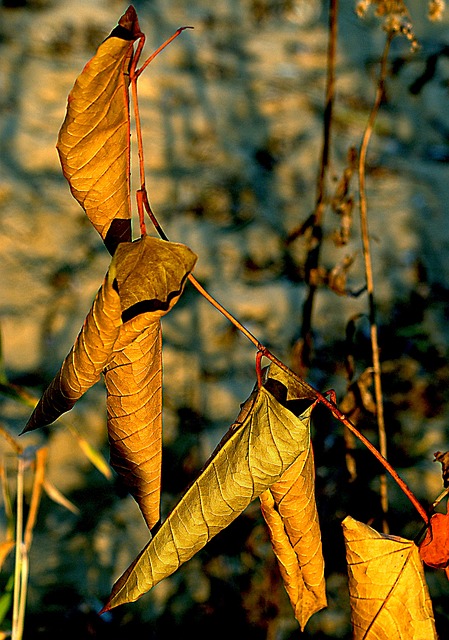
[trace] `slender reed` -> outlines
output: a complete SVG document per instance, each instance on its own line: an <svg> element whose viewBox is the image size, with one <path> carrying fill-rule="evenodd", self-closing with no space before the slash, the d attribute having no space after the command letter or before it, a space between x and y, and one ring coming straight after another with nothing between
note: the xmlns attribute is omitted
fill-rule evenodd
<svg viewBox="0 0 449 640"><path fill-rule="evenodd" d="M369 309L370 336L372 352L374 389L380 453L387 459L387 441L384 417L381 372L376 315L376 307L374 293L374 285L368 222L366 187L366 161L367 151L377 115L381 105L384 94L384 88L387 71L387 65L391 42L394 36L394 32L388 32L382 56L375 98L363 136L359 153L358 168L359 190L359 206L362 241ZM383 531L388 534L388 527L386 516L388 509L388 491L386 474L381 474L380 479L380 496L383 515Z"/></svg>

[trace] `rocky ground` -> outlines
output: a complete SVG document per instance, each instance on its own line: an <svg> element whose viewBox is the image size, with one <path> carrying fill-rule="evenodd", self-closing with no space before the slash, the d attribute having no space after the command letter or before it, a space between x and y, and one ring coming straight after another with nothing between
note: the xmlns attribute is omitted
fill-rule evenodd
<svg viewBox="0 0 449 640"><path fill-rule="evenodd" d="M188 244L200 257L194 275L268 347L291 364L307 288L301 280L305 254L304 237L287 246L286 237L313 211L321 146L327 41L326 12L319 0L206 0L134 2L149 52L181 25L192 25L147 70L140 81L140 103L144 132L148 191L153 206L170 239ZM73 342L108 266L108 254L62 178L55 143L73 81L127 6L116 0L33 0L13 9L7 1L0 10L0 305L3 365L9 380L38 394L53 376ZM434 451L448 449L448 299L449 235L446 210L449 199L448 15L438 24L427 21L423 1L408 2L421 48L413 55L405 38L393 41L391 75L368 155L368 203L386 394L386 412L392 460L421 500L431 502L441 489L440 467L432 463ZM67 428L52 427L46 434L28 435L27 446L49 443L49 479L81 509L77 517L45 499L33 545L26 638L120 638L135 631L135 637L164 639L189 632L202 637L294 638L300 635L277 574L257 505L253 505L205 551L142 600L100 620L96 614L115 579L147 541L146 528L134 503L116 482L107 482L87 461ZM163 323L165 418L164 506L167 510L207 457L254 385L254 349L191 287ZM347 639L350 629L339 521L348 513L366 521L377 514L375 470L363 451L358 452L364 473L348 488L342 434L325 415L316 427L317 487L327 561L329 608L312 618L303 637ZM341 10L332 159L332 183L342 175L350 145L359 146L374 95L376 74L385 36L373 15L361 22L349 1ZM313 322L317 355L307 377L320 389L335 388L340 398L346 391L344 338L348 319L367 312L366 296L340 296L324 287L319 293ZM346 284L353 292L365 284L357 216L349 243L341 249L331 241L340 221L330 211L326 219L322 263L330 270L348 255L355 258ZM67 419L108 457L103 387L96 385ZM411 508L391 486L391 526L398 535L414 536L419 525ZM430 571L428 577L441 630L448 629L449 619L442 606L449 593L444 576ZM23 406L7 398L2 401L2 423L17 435L29 413ZM366 365L366 327L358 326L358 370ZM428 61L437 60L433 76Z"/></svg>

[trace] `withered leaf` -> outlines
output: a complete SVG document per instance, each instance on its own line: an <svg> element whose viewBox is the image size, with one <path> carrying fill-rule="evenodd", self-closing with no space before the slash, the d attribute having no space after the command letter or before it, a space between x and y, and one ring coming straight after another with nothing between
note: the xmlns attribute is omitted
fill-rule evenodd
<svg viewBox="0 0 449 640"><path fill-rule="evenodd" d="M64 413L70 410L81 396L100 379L102 371L110 359L115 341L117 340L122 323L120 298L113 286L115 275L115 265L114 260L85 320L84 324L71 350L65 359L59 371L42 396L30 417L24 429L23 433L51 424Z"/></svg>
<svg viewBox="0 0 449 640"><path fill-rule="evenodd" d="M96 54L85 66L68 97L67 114L59 134L57 146L64 175L68 181L73 195L83 208L94 226L101 236L112 255L120 241L131 241L130 170L130 137L128 88L129 80L127 76L128 67L133 51L133 43L142 36L135 11L131 5L120 20L119 25L99 47Z"/></svg>
<svg viewBox="0 0 449 640"><path fill-rule="evenodd" d="M137 599L188 560L214 536L234 520L248 505L251 501L276 482L302 451L308 449L310 436L309 428L311 407L310 406L298 417L282 406L266 388L262 387L253 393L243 407L239 418L223 439L197 479L193 483L150 541L114 586L110 598L103 611Z"/></svg>
<svg viewBox="0 0 449 640"><path fill-rule="evenodd" d="M446 489L449 485L449 451L443 452L438 451L434 453L435 461L439 461L442 465L442 473L444 486Z"/></svg>
<svg viewBox="0 0 449 640"><path fill-rule="evenodd" d="M104 370L107 390L108 431L111 448L111 463L122 476L131 493L135 497L150 529L159 519L160 476L162 425L162 375L160 318L171 309L181 295L187 276L196 262L196 255L184 245L145 236L134 243L121 243L116 251L104 283L97 296L75 344L55 378L44 393L23 431L28 431L51 423L64 412L69 410L85 391L96 382Z"/></svg>
<svg viewBox="0 0 449 640"><path fill-rule="evenodd" d="M269 528L272 545L278 561L284 584L294 610L295 616L303 630L307 622L312 615L327 605L324 574L324 561L322 552L321 535L315 500L315 479L313 453L311 447L302 452L276 483L275 483L260 496L262 512Z"/></svg>
<svg viewBox="0 0 449 640"><path fill-rule="evenodd" d="M348 569L351 611L351 616L354 632L354 640L425 640L437 639L431 602L417 546L411 541L401 538L379 533L367 525L359 522L348 516L342 523L345 540Z"/></svg>

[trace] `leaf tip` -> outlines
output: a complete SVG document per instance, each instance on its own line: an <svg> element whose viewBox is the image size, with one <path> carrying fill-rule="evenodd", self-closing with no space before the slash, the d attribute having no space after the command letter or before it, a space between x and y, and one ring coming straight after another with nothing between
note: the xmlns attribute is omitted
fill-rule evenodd
<svg viewBox="0 0 449 640"><path fill-rule="evenodd" d="M111 607L110 602L109 600L102 608L98 613L98 615L101 615L110 611Z"/></svg>
<svg viewBox="0 0 449 640"><path fill-rule="evenodd" d="M136 10L133 5L129 5L125 13L121 17L118 22L119 27L121 27L131 34L131 38L130 39L134 40L142 36L143 34L140 29Z"/></svg>

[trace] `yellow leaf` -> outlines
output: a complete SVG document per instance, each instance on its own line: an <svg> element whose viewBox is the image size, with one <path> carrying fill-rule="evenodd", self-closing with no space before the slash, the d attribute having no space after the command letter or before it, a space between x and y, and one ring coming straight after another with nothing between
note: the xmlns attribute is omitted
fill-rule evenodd
<svg viewBox="0 0 449 640"><path fill-rule="evenodd" d="M345 540L348 569L351 609L351 617L354 630L354 640L429 640L437 638L431 602L426 583L418 548L411 540L379 533L367 525L359 522L348 516L342 523Z"/></svg>
<svg viewBox="0 0 449 640"><path fill-rule="evenodd" d="M281 574L298 622L303 630L307 622L312 615L327 605L324 574L324 561L322 553L321 534L315 500L315 475L312 449L310 448L300 454L293 464L286 470L279 480L260 496L262 512L269 528L272 545L279 564Z"/></svg>
<svg viewBox="0 0 449 640"><path fill-rule="evenodd" d="M161 333L160 318L170 310L180 297L188 274L192 270L196 260L195 254L184 245L147 237L133 243L120 243L114 257L116 265L116 281L121 303L123 324L113 350L112 356L105 369L105 379L107 391L108 432L111 449L111 464L122 477L127 487L136 500L150 529L160 520L161 465L162 447L162 382Z"/></svg>
<svg viewBox="0 0 449 640"><path fill-rule="evenodd" d="M262 387L257 392L252 394L243 407L238 420L231 427L197 479L190 487L142 552L114 585L110 599L103 611L123 603L134 601L160 581L174 572L184 562L188 560L214 536L232 522L248 505L251 501L276 482L302 451L308 449L310 436L309 427L311 406L299 418L279 403L269 391Z"/></svg>
<svg viewBox="0 0 449 640"><path fill-rule="evenodd" d="M112 255L119 242L131 240L130 171L130 143L128 81L127 73L135 40L142 36L134 8L130 7L120 20L119 25L99 47L96 54L86 65L69 94L66 117L60 131L57 145L63 172L69 183L73 196L81 204L92 223L103 239Z"/></svg>

